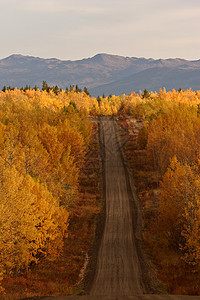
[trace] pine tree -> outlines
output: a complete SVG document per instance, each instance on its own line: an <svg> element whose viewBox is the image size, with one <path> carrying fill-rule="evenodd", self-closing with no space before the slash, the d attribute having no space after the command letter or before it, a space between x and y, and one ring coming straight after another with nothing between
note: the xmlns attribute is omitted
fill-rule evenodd
<svg viewBox="0 0 200 300"><path fill-rule="evenodd" d="M90 95L90 94L87 88L88 87L84 87L84 88L85 95L86 93L89 97Z"/></svg>
<svg viewBox="0 0 200 300"><path fill-rule="evenodd" d="M142 95L142 98L149 98L150 96L150 94L147 89L145 89Z"/></svg>

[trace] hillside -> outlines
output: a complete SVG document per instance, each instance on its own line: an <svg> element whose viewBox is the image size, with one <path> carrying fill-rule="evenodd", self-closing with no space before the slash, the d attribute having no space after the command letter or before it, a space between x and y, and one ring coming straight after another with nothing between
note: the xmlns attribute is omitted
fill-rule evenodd
<svg viewBox="0 0 200 300"><path fill-rule="evenodd" d="M98 54L93 57L75 61L65 61L53 58L51 59L44 59L37 57L18 55L12 55L6 58L0 60L0 89L5 85L19 88L27 84L33 87L37 84L40 88L43 80L47 81L49 85L57 85L62 88L70 85L77 84L82 88L86 85L93 96L105 94L114 94L118 95L124 93L129 93L133 91L137 92L146 88L154 91L165 86L167 90L176 89L180 88L185 89L191 88L195 90L200 88L200 60L194 61L190 61L182 59L160 59L158 60L132 57L126 57L114 55L102 54Z"/></svg>

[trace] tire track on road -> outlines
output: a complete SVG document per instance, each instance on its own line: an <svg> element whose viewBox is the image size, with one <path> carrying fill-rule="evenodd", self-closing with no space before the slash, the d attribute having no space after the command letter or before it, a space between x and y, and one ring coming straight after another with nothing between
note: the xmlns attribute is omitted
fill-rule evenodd
<svg viewBox="0 0 200 300"><path fill-rule="evenodd" d="M90 295L125 296L141 295L144 291L144 286L142 281L141 270L136 248L134 237L131 211L130 206L126 172L122 158L119 141L118 133L116 129L115 121L109 117L105 117L101 119L101 133L104 137L105 160L104 163L105 188L106 214L106 219L104 231L99 251L96 272L93 284L90 291Z"/></svg>

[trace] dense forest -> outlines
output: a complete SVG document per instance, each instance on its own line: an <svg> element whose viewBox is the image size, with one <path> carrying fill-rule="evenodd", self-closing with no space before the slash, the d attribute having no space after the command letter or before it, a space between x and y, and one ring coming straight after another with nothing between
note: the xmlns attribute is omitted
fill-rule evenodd
<svg viewBox="0 0 200 300"><path fill-rule="evenodd" d="M22 270L27 270L30 266L38 263L46 257L50 260L54 260L62 252L64 241L67 237L70 218L75 213L79 191L79 175L84 163L84 158L90 143L92 132L92 127L88 120L88 113L93 104L92 100L84 93L78 95L74 92L70 93L61 92L57 95L51 90L48 94L46 91L32 90L20 91L16 89L1 91L0 96L0 174L1 180L0 184L1 200L0 205L1 209L0 238L0 273L2 277L19 275Z"/></svg>
<svg viewBox="0 0 200 300"><path fill-rule="evenodd" d="M83 234L82 230L91 231L90 225L82 226L83 218L89 218L88 224L95 223L95 215L99 213L101 204L96 198L93 202L88 198L81 202L82 196L81 183L82 173L86 165L88 152L94 144L93 132L98 130L97 125L91 123L89 118L96 118L103 115L112 115L122 123L126 120L137 119L141 121L143 125L137 136L137 149L145 151L145 159L140 163L146 166L133 176L140 176L143 182L154 176L155 186L148 185L139 190L140 193L148 190L148 196L153 189L157 191L152 212L145 213L146 225L144 236L147 246L152 249L151 254L154 260L157 252L164 248L170 253L177 253L178 258L181 262L181 271L186 266L190 272L198 278L200 273L200 161L200 91L172 91L168 92L164 89L157 93L145 91L138 94L133 93L126 95L92 98L86 90L82 91L73 87L69 90L49 89L4 89L0 93L0 191L1 195L0 206L0 278L2 283L0 289L2 293L7 292L8 282L21 276L44 261L54 261L61 255L66 243L71 244ZM88 250L89 243L86 248L82 247L82 259L76 273L80 273L84 263L85 254ZM200 293L200 282L196 279L196 293ZM130 160L135 159L133 151L129 151L128 156ZM92 227L92 232L88 238L91 242L96 227ZM70 282L71 286L78 280L76 275ZM130 126L126 124L126 130L130 132ZM99 193L95 188L92 193ZM100 151L97 144L95 150ZM75 251L72 246L69 251Z"/></svg>

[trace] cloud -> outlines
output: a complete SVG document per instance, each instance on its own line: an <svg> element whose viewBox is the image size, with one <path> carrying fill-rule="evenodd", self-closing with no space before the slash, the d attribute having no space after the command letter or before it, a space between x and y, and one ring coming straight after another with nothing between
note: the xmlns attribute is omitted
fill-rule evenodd
<svg viewBox="0 0 200 300"><path fill-rule="evenodd" d="M191 20L198 19L199 21L200 11L200 5L196 7L182 7L178 9L171 11L169 17L174 18L172 19L177 19L181 21L187 20Z"/></svg>
<svg viewBox="0 0 200 300"><path fill-rule="evenodd" d="M140 6L140 1L146 3L147 0L133 0L135 1L129 0L18 0L17 4L15 0L4 0L0 0L1 1L5 1L6 4L8 1L12 2L15 9L32 13L43 14L59 14L64 15L62 14L67 14L75 16L97 16L101 17L110 15L110 16L115 14L115 17L118 18L120 14L127 14L129 8L134 9L138 7L138 3Z"/></svg>
<svg viewBox="0 0 200 300"><path fill-rule="evenodd" d="M19 4L20 9L26 11L34 13L47 14L61 14L65 13L81 15L86 15L99 14L103 13L107 10L104 4L103 6L103 2L92 0L94 1L66 0L28 0L30 1L24 0L20 0L18 4Z"/></svg>

